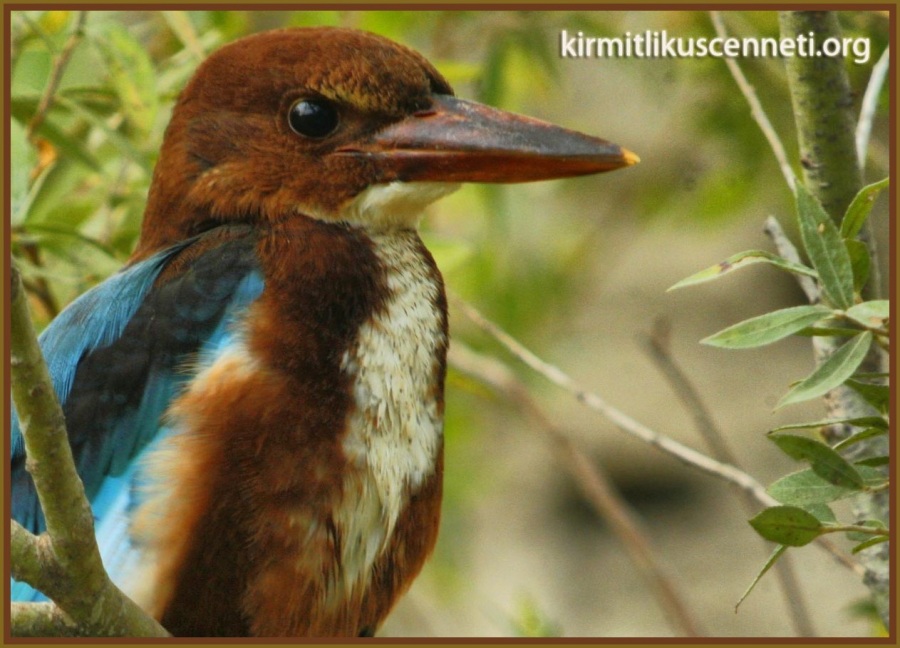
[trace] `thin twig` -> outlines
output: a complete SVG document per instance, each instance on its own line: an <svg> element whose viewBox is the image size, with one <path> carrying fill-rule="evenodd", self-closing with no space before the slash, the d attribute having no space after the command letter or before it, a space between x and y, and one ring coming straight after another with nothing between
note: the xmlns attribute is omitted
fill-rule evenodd
<svg viewBox="0 0 900 648"><path fill-rule="evenodd" d="M753 496L757 501L766 506L773 506L778 504L752 476L732 466L718 461L671 438L649 428L606 402L598 395L583 388L560 369L544 361L486 318L472 306L453 294L452 301L474 324L490 335L513 355L543 377L568 392L577 400L605 417L623 431L660 450L691 467L735 485Z"/></svg>
<svg viewBox="0 0 900 648"><path fill-rule="evenodd" d="M80 10L77 14L75 27L66 42L55 61L46 87L39 102L35 113L26 127L26 136L30 142L35 133L43 123L52 105L64 72L71 58L73 51L83 37L85 24L88 12Z"/></svg>
<svg viewBox="0 0 900 648"><path fill-rule="evenodd" d="M564 432L554 425L533 398L525 385L507 366L493 358L477 353L455 339L451 345L448 359L451 366L489 386L511 400L522 411L529 415L547 436L552 448L598 514L607 521L650 587L676 631L685 636L700 636L696 621L690 613L672 581L656 558L648 533L643 529L639 517L618 494L601 468L589 460Z"/></svg>
<svg viewBox="0 0 900 648"><path fill-rule="evenodd" d="M886 79L889 66L889 47L886 47L880 58L874 66L861 103L860 113L855 134L855 140L860 171L865 169L870 136L880 93Z"/></svg>
<svg viewBox="0 0 900 648"><path fill-rule="evenodd" d="M47 313L47 318L52 319L58 314L60 310L58 302L52 292L46 278L37 275L33 280L23 279L26 289L36 298L40 301ZM41 256L41 248L36 244L32 242L20 242L19 247L25 256L32 265L38 268L43 268L43 262Z"/></svg>
<svg viewBox="0 0 900 648"><path fill-rule="evenodd" d="M619 410L609 405L598 395L583 389L573 379L556 367L544 361L486 318L472 306L454 294L449 293L450 299L472 322L496 340L514 356L547 380L568 392L583 405L601 414L624 432L670 455L688 466L723 480L743 490L764 506L775 506L781 504L769 495L761 484L749 474L731 465L718 461L645 426ZM863 571L861 566L821 538L817 538L816 542L831 553L841 564L857 574L862 575Z"/></svg>
<svg viewBox="0 0 900 648"><path fill-rule="evenodd" d="M764 229L765 233L771 238L779 254L786 259L795 263L802 263L798 250L787 236L777 219L771 215L765 220ZM820 290L815 280L809 276L794 274L809 303L816 304L820 302Z"/></svg>
<svg viewBox="0 0 900 648"><path fill-rule="evenodd" d="M712 416L695 387L672 356L670 349L670 330L667 323L657 319L651 333L640 336L641 344L668 382L670 386L685 406L686 410L694 420L695 426L717 460L736 466L738 462L736 457L726 442L721 431L713 420Z"/></svg>
<svg viewBox="0 0 900 648"><path fill-rule="evenodd" d="M749 82L740 67L734 59L725 57L724 61L751 109L751 113L767 140L777 160L788 187L794 193L796 179L785 149L760 102L753 86ZM722 38L727 38L727 32L719 11L709 11L711 19L718 36Z"/></svg>
<svg viewBox="0 0 900 648"><path fill-rule="evenodd" d="M694 420L695 425L716 459L740 468L739 461L725 440L724 436L695 386L676 361L671 352L669 327L659 320L655 323L652 333L642 336L641 343L648 353ZM784 555L774 566L786 602L790 611L788 617L798 636L808 637L817 636L789 556ZM748 515L753 516L758 510L756 502L744 492L740 492L742 502Z"/></svg>

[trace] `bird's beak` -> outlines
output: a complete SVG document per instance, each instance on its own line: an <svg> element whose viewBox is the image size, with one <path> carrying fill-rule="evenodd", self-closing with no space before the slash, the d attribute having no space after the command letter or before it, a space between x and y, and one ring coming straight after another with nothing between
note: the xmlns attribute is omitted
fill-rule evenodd
<svg viewBox="0 0 900 648"><path fill-rule="evenodd" d="M613 143L537 120L446 95L434 95L432 107L416 113L376 133L365 142L342 148L338 152L374 157L385 181L424 181L510 183L570 177L604 172L636 164L639 160L637 155Z"/></svg>

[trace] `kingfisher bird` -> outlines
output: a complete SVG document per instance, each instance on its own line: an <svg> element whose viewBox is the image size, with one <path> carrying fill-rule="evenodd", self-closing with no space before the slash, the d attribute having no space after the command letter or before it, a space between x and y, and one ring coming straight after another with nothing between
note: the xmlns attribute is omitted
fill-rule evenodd
<svg viewBox="0 0 900 648"><path fill-rule="evenodd" d="M448 342L447 304L441 273L416 232L424 207L466 182L511 183L598 173L635 164L638 156L608 141L455 97L450 85L422 55L381 36L342 28L290 28L254 34L220 48L202 63L176 102L156 164L138 244L124 268L71 303L39 337L64 414L75 461L93 509L100 553L113 580L175 636L371 636L420 570L437 540L442 490L444 385ZM45 523L26 464L22 436L13 412L11 460L12 516L32 532L42 532ZM13 597L20 600L38 595L24 583L13 583Z"/></svg>

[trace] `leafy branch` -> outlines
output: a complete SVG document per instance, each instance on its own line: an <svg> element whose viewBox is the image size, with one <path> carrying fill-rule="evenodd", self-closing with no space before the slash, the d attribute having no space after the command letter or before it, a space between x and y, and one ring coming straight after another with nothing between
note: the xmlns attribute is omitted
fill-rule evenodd
<svg viewBox="0 0 900 648"><path fill-rule="evenodd" d="M726 349L755 348L795 335L810 335L816 352L816 369L789 389L776 407L824 397L830 414L826 420L783 427L770 431L769 438L792 459L809 463L810 468L779 479L767 491L782 504L767 508L749 521L762 537L780 543L741 600L790 546L802 546L826 534L844 533L858 542L854 550L866 562L866 579L882 619L887 626L889 610L886 552L864 552L889 538L889 530L879 519L887 517L886 444L882 443L888 432L889 387L883 383L883 354L890 346L889 302L878 298L878 279L868 220L875 198L890 184L887 178L863 188L855 144L868 142L866 122L872 115L864 112L855 138L848 82L842 60L834 57L792 57L785 61L801 152L804 182L797 182L786 164L784 150L752 88L734 61L727 62L784 172L786 181L795 194L798 231L810 264L803 264L796 248L773 217L765 225L781 255L755 249L732 256L673 285L676 289L718 279L734 270L764 262L796 276L810 304L781 309L740 322L704 339L703 343ZM781 12L780 23L783 39L814 32L819 42L841 36L834 12ZM860 524L837 522L828 504L853 496ZM818 428L822 440L800 435L777 433L785 429ZM719 36L726 34L720 15L711 16ZM869 84L880 88L882 71Z"/></svg>

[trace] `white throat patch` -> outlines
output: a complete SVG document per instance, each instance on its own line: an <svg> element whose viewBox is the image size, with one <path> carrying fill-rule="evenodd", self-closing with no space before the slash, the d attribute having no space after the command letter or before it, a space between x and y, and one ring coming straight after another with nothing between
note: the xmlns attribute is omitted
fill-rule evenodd
<svg viewBox="0 0 900 648"><path fill-rule="evenodd" d="M338 219L356 226L361 226L373 232L415 228L421 218L424 208L433 202L457 190L462 185L458 183L438 182L402 182L396 181L388 184L372 185L359 194L341 210Z"/></svg>
<svg viewBox="0 0 900 648"><path fill-rule="evenodd" d="M407 504L409 491L415 492L434 471L436 458L442 443L443 423L436 398L435 381L438 369L438 349L446 344L441 312L435 304L440 288L421 253L417 233L408 231L371 235L376 253L386 269L388 294L385 308L362 326L356 344L342 357L342 368L352 379L355 407L348 421L348 430L343 445L344 452L358 470L344 484L344 500L339 507L335 520L342 533L343 586L350 590L365 583L361 582L387 545L399 516Z"/></svg>

